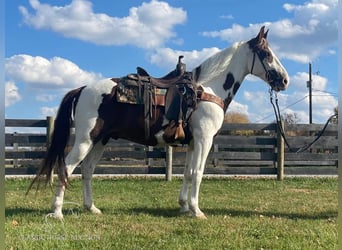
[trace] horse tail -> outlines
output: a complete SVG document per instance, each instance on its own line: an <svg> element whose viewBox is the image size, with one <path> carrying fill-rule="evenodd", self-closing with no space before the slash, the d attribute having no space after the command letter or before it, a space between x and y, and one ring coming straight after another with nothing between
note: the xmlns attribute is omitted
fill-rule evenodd
<svg viewBox="0 0 342 250"><path fill-rule="evenodd" d="M70 131L73 121L73 114L75 110L77 103L82 91L86 87L84 86L70 91L63 98L58 110L56 118L54 124L54 130L53 130L51 143L41 167L36 176L29 187L27 193L29 192L33 185L42 175L46 175L46 184L51 181L51 177L55 166L60 180L65 185L67 181L67 175L65 163L65 149L67 145L70 135ZM37 188L39 188L39 183Z"/></svg>

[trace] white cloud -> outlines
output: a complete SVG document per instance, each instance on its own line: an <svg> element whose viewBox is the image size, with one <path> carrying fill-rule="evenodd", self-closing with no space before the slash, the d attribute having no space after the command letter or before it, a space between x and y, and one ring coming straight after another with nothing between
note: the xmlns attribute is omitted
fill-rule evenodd
<svg viewBox="0 0 342 250"><path fill-rule="evenodd" d="M309 74L306 72L298 72L293 76L291 78L291 85L298 91L302 92L306 92L308 91L307 82L309 79ZM312 87L314 90L323 91L327 89L328 81L328 79L322 76L318 75L312 75Z"/></svg>
<svg viewBox="0 0 342 250"><path fill-rule="evenodd" d="M149 59L151 63L167 69L174 68L177 63L178 56L184 55L184 61L187 67L187 70L191 70L199 65L206 59L220 51L221 50L215 47L210 48L204 48L198 52L198 50L186 51L174 50L170 48L159 48L149 55Z"/></svg>
<svg viewBox="0 0 342 250"><path fill-rule="evenodd" d="M19 90L17 86L16 86L14 82L10 81L5 83L5 107L7 107L21 100L22 98L20 94L19 95Z"/></svg>
<svg viewBox="0 0 342 250"><path fill-rule="evenodd" d="M297 62L304 63L314 60L321 55L326 54L332 54L337 47L338 27L337 0L313 0L300 5L288 4L284 4L284 9L293 14L293 18L289 19L284 19L277 21L251 24L247 27L237 24L233 24L231 28L215 31L210 31L202 32L203 36L219 38L225 41L233 42L250 39L251 37L255 36L262 25L266 25L270 30L270 35L272 38L272 48L280 58L286 58Z"/></svg>
<svg viewBox="0 0 342 250"><path fill-rule="evenodd" d="M37 95L36 98L37 101L46 102L50 102L56 99L57 98L59 97L57 95L49 94L39 94L41 95Z"/></svg>
<svg viewBox="0 0 342 250"><path fill-rule="evenodd" d="M234 19L234 16L231 14L227 15L221 15L220 18L223 19Z"/></svg>
<svg viewBox="0 0 342 250"><path fill-rule="evenodd" d="M29 0L34 13L30 13L28 9L22 6L19 9L23 16L25 23L37 29L48 29L62 34L67 37L74 38L97 44L106 45L133 45L144 48L152 48L160 46L170 39L176 36L173 30L175 25L182 24L186 21L187 15L185 11L181 8L175 8L164 2L153 0L148 3L144 2L139 6L130 8L128 16L120 18L107 15L103 13L94 13L91 2L87 0L73 0L69 5L61 6L54 6L47 4L42 4L37 0Z"/></svg>
<svg viewBox="0 0 342 250"><path fill-rule="evenodd" d="M38 56L35 57L30 55L21 54L19 55L15 55L5 60L5 67L6 77L12 81L26 83L33 87L48 89L60 88L62 89L69 89L100 80L101 75L85 71L79 68L77 65L70 61L59 57L53 57L52 59L48 59Z"/></svg>
<svg viewBox="0 0 342 250"><path fill-rule="evenodd" d="M244 114L248 116L249 116L248 107L248 105L239 103L234 100L230 103L230 104L228 108L227 112L234 112Z"/></svg>
<svg viewBox="0 0 342 250"><path fill-rule="evenodd" d="M44 117L51 116L55 117L57 113L58 109L58 107L42 107L40 108L41 116L41 117L46 118Z"/></svg>

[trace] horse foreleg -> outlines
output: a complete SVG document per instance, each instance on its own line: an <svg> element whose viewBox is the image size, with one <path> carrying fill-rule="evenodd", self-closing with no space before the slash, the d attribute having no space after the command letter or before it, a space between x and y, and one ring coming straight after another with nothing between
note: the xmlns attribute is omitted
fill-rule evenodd
<svg viewBox="0 0 342 250"><path fill-rule="evenodd" d="M192 181L192 185L190 194L190 198L189 207L191 212L198 218L206 218L205 214L200 210L199 205L199 192L201 183L206 162L207 157L209 153L212 143L212 138L201 138L201 140L196 140L194 143L194 154L193 159L194 159L192 167L193 167Z"/></svg>
<svg viewBox="0 0 342 250"><path fill-rule="evenodd" d="M191 143L188 147L186 155L185 165L184 172L183 183L179 196L179 205L181 206L180 211L182 213L187 213L191 210L189 210L188 199L189 186L191 182L192 178L192 173L191 164L193 157L193 146Z"/></svg>
<svg viewBox="0 0 342 250"><path fill-rule="evenodd" d="M85 142L79 144L75 143L73 148L67 156L65 160L67 175L68 176L70 176L74 170L86 156L90 150L92 146L92 145L91 141L83 141ZM52 204L52 208L54 211L53 215L54 217L59 219L63 219L63 215L62 210L64 198L65 189L65 185L66 184L61 181L59 181L56 187L55 197L54 198Z"/></svg>
<svg viewBox="0 0 342 250"><path fill-rule="evenodd" d="M83 203L84 207L91 212L95 214L102 214L101 210L96 207L93 202L91 182L93 173L95 168L103 153L105 146L101 143L103 142L98 142L92 149L85 159L81 164L82 180L82 181Z"/></svg>

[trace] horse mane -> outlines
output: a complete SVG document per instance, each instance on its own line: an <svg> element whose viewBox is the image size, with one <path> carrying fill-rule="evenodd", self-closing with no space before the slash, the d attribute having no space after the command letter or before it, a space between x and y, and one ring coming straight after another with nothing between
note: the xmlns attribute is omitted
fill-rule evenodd
<svg viewBox="0 0 342 250"><path fill-rule="evenodd" d="M200 67L201 68L200 73L200 77L198 78L199 82L206 82L208 77L213 75L220 75L227 70L235 51L245 42L236 42L230 47L224 49L218 52L212 56L208 58L200 65L196 68Z"/></svg>

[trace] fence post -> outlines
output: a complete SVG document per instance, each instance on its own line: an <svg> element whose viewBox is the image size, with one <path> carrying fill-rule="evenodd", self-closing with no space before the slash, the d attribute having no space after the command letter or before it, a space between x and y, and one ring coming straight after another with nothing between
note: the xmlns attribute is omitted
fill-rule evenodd
<svg viewBox="0 0 342 250"><path fill-rule="evenodd" d="M147 158L146 160L146 164L149 169L153 164L152 161L152 158ZM153 151L153 146L147 146L147 151L149 152Z"/></svg>
<svg viewBox="0 0 342 250"><path fill-rule="evenodd" d="M171 181L172 179L172 153L173 151L171 146L166 146L166 156L165 160L166 164L166 179L167 181Z"/></svg>
<svg viewBox="0 0 342 250"><path fill-rule="evenodd" d="M47 148L49 148L51 144L52 140L52 135L54 128L54 117L50 116L49 116L45 119L47 119L47 124L46 133L47 139L46 144Z"/></svg>
<svg viewBox="0 0 342 250"><path fill-rule="evenodd" d="M13 151L18 152L19 150L19 144L15 142L14 144L13 142ZM14 159L13 160L13 167L15 168L19 167L18 159L16 158ZM15 133L14 131L13 136L17 136L18 135L16 131Z"/></svg>
<svg viewBox="0 0 342 250"><path fill-rule="evenodd" d="M52 142L52 136L54 129L54 117L50 116L47 116L46 121L47 119L46 136L46 149L48 150ZM50 183L53 183L53 170L50 179Z"/></svg>
<svg viewBox="0 0 342 250"><path fill-rule="evenodd" d="M284 140L283 138L280 130L278 126L277 128L277 180L283 180L284 176ZM281 126L284 132L284 124L282 120L280 120L279 123L280 123L279 126Z"/></svg>
<svg viewBox="0 0 342 250"><path fill-rule="evenodd" d="M219 152L219 149L218 144L213 144L213 149L214 153L217 152ZM217 167L219 162L218 160L219 159L215 157L213 160L213 163L214 167Z"/></svg>

